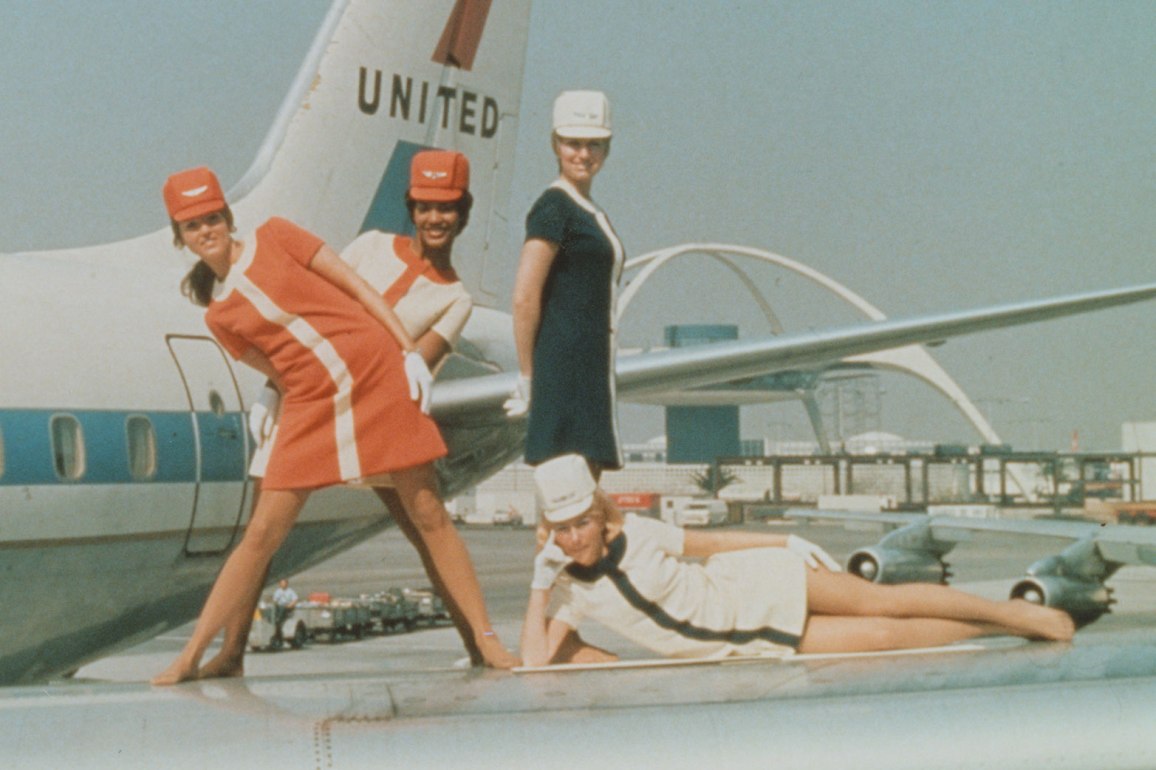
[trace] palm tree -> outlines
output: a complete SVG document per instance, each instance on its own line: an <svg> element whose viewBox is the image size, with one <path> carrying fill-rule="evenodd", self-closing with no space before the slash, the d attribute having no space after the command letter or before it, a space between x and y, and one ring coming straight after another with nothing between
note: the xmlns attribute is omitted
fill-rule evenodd
<svg viewBox="0 0 1156 770"><path fill-rule="evenodd" d="M692 474L692 480L699 488L712 497L717 497L720 491L727 486L739 480L739 476L729 468L721 467L716 463L712 463L705 471Z"/></svg>

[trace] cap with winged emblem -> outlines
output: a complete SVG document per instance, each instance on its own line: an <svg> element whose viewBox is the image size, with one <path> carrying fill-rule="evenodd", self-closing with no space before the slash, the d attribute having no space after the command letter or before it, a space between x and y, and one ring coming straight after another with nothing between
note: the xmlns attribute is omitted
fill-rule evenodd
<svg viewBox="0 0 1156 770"><path fill-rule="evenodd" d="M469 187L469 162L465 155L459 152L439 150L430 150L417 153L412 160L409 193L412 200L434 202L449 202L459 200Z"/></svg>
<svg viewBox="0 0 1156 770"><path fill-rule="evenodd" d="M169 216L174 222L183 222L228 207L216 175L208 167L196 167L175 173L168 177L163 189L163 196Z"/></svg>

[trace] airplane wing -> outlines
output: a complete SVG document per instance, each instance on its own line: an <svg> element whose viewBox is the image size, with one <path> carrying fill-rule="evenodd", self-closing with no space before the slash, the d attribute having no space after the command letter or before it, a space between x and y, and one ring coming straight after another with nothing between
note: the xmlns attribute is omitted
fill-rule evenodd
<svg viewBox="0 0 1156 770"><path fill-rule="evenodd" d="M910 582L947 583L951 573L945 557L958 543L969 540L975 532L1053 537L1069 542L1061 551L1035 561L1012 587L1008 598L1023 599L1069 611L1078 624L1090 623L1109 611L1114 601L1112 588L1104 584L1123 565L1156 566L1156 531L1134 526L1109 525L1075 520L986 518L898 513L867 513L790 509L784 515L797 519L828 520L846 524L874 522L892 530L875 544L857 549L847 558L846 571L877 583L892 584Z"/></svg>
<svg viewBox="0 0 1156 770"><path fill-rule="evenodd" d="M1099 554L1107 561L1122 565L1141 565L1156 566L1156 531L1128 525L1112 525L1076 520L1042 519L977 518L949 515L929 515L920 513L831 511L791 508L782 512L785 518L803 520L821 520L852 524L872 523L893 530L914 525L926 525L933 539L939 543L952 545L969 540L973 533L980 532L1053 538L1070 541L1087 540L1094 543Z"/></svg>
<svg viewBox="0 0 1156 770"><path fill-rule="evenodd" d="M1156 283L1083 293L1065 296L913 318L874 322L838 329L792 333L769 338L717 343L695 347L622 356L617 361L617 390L619 398L625 400L657 392L715 384L782 371L834 364L848 357L915 344L927 344L962 335L1008 327L1149 300L1156 297ZM500 407L513 388L516 372L503 373L437 383L433 391L432 413L440 421L453 422L460 419L502 419Z"/></svg>

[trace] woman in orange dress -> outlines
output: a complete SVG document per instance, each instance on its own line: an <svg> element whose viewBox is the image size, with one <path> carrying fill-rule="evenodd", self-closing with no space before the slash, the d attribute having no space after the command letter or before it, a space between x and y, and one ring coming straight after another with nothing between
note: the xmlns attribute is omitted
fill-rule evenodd
<svg viewBox="0 0 1156 770"><path fill-rule="evenodd" d="M431 462L447 451L434 422L423 412L433 380L415 342L382 297L317 237L283 219L271 218L243 240L234 238L232 216L215 175L205 167L176 173L166 181L164 195L177 246L185 246L200 259L181 286L193 302L206 307L206 324L230 355L266 374L282 394L279 427L254 513L242 539L221 570L190 639L175 661L152 682L168 685L200 676L239 675L239 662L219 657L201 669L200 658L216 634L247 613L271 560L313 489L389 472L405 512L419 523L445 516ZM487 662L510 665L513 661L491 630L474 577L475 601L461 601ZM468 552L456 537L437 541L435 559L469 560Z"/></svg>

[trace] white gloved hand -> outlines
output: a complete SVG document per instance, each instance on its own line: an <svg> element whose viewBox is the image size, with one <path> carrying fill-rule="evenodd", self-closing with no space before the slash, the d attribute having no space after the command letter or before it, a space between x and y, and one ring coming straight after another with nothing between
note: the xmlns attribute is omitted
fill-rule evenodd
<svg viewBox="0 0 1156 770"><path fill-rule="evenodd" d="M554 536L551 532L544 547L536 556L534 562L534 571L531 585L532 589L550 589L561 572L572 561L554 541Z"/></svg>
<svg viewBox="0 0 1156 770"><path fill-rule="evenodd" d="M842 571L840 566L827 552L817 545L803 538L793 535L789 535L786 542L786 548L802 558L806 565L813 569L817 569L820 563L832 572L838 572Z"/></svg>
<svg viewBox="0 0 1156 770"><path fill-rule="evenodd" d="M519 374L514 388L509 397L503 404L506 415L511 418L521 417L528 412L531 396L531 378L525 375Z"/></svg>
<svg viewBox="0 0 1156 770"><path fill-rule="evenodd" d="M250 407L248 418L248 428L255 442L259 446L263 445L271 436L276 423L280 399L280 392L267 382Z"/></svg>
<svg viewBox="0 0 1156 770"><path fill-rule="evenodd" d="M404 354L404 366L411 399L419 401L421 412L429 415L429 406L433 381L433 377L424 359L418 351L411 351Z"/></svg>

